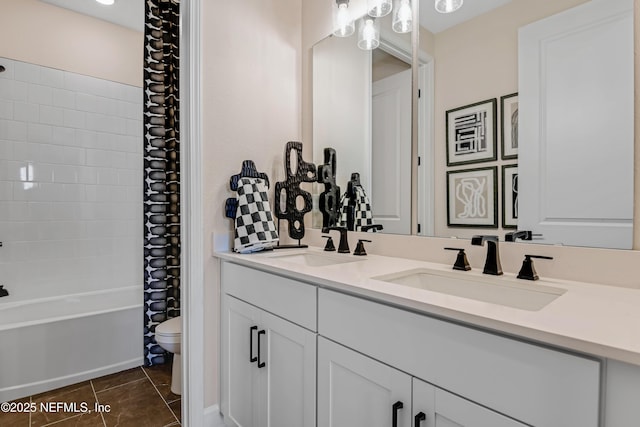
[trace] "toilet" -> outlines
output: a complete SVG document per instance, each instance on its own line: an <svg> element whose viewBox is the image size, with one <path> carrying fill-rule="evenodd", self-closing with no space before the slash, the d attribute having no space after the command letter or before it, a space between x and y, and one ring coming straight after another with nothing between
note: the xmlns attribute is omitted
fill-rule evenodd
<svg viewBox="0 0 640 427"><path fill-rule="evenodd" d="M171 387L171 392L177 395L181 395L181 377L181 344L182 326L181 315L167 320L156 326L155 331L155 339L158 345L167 351L173 354L172 374Z"/></svg>

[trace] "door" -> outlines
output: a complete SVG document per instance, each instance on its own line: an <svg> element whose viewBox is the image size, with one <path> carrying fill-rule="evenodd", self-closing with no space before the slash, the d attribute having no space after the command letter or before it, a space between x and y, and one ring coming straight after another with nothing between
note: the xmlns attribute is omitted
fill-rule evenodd
<svg viewBox="0 0 640 427"><path fill-rule="evenodd" d="M261 352L260 359L265 365L260 370L260 388L264 397L261 410L262 416L260 425L267 427L315 427L316 375L316 334L285 320L262 311L260 327L266 331L265 335L261 337Z"/></svg>
<svg viewBox="0 0 640 427"><path fill-rule="evenodd" d="M522 28L519 33L519 125L518 228L541 233L544 242L593 247L632 248L634 126L633 2L629 0L606 0L589 2Z"/></svg>
<svg viewBox="0 0 640 427"><path fill-rule="evenodd" d="M408 375L319 336L318 341L318 427L409 427L411 406L411 379ZM396 419L394 424L394 414Z"/></svg>
<svg viewBox="0 0 640 427"><path fill-rule="evenodd" d="M526 427L522 423L495 412L415 378L413 378L413 411L414 427Z"/></svg>
<svg viewBox="0 0 640 427"><path fill-rule="evenodd" d="M377 81L373 83L372 114L372 147L371 192L369 196L371 200L374 223L383 225L385 232L397 234L411 234L411 87L411 68Z"/></svg>
<svg viewBox="0 0 640 427"><path fill-rule="evenodd" d="M258 426L259 415L256 409L260 406L261 392L258 386L260 373L257 367L258 360L257 356L258 352L257 345L260 316L260 310L248 304L224 294L222 307L223 311L222 326L222 374L223 386L221 402L221 409L228 423L241 427L251 427Z"/></svg>

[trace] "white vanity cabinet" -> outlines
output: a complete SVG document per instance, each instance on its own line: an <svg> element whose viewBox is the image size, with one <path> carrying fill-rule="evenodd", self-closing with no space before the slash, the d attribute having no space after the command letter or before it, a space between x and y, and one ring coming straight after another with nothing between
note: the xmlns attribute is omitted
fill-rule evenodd
<svg viewBox="0 0 640 427"><path fill-rule="evenodd" d="M526 427L522 423L502 415L427 383L389 366L376 361L355 351L321 337L318 341L318 427L476 427Z"/></svg>
<svg viewBox="0 0 640 427"><path fill-rule="evenodd" d="M601 414L604 366L602 360L551 348L413 311L406 307L392 305L331 289L321 282L316 285L228 262L222 262L221 410L228 425L246 427L390 427L521 427L525 426L564 427L602 427L608 414ZM627 425L614 421L610 426Z"/></svg>
<svg viewBox="0 0 640 427"><path fill-rule="evenodd" d="M228 425L242 427L315 427L316 371L316 333L293 322L315 322L316 288L294 282L302 301L293 302L285 292L287 287L292 285L292 281L278 276L261 273L242 267L225 263L223 269L222 326L222 383L221 410ZM271 298L264 298L262 306L256 306L262 292L267 292ZM313 311L301 315L296 310L298 304ZM291 316L293 321L278 316L283 313ZM244 297L250 301L240 300L238 296Z"/></svg>

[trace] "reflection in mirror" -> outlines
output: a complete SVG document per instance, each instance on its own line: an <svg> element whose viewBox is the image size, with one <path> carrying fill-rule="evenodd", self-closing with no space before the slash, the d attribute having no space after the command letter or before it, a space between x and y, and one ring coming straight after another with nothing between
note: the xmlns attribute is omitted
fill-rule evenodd
<svg viewBox="0 0 640 427"><path fill-rule="evenodd" d="M503 234L520 229L532 231L534 243L620 248L631 248L633 191L633 0L499 0L464 3L460 9L450 14L436 13L433 0L419 0L420 18L418 73L418 159L410 159L418 164L418 199L408 201L417 205L418 234L467 238L475 234ZM360 52L345 45L339 53L323 48L338 40L324 39L314 47L314 160L320 162L323 147L334 147L337 152L338 185L344 186L350 174L357 170L371 199L374 218L401 211L401 193L410 195L409 180L404 181L404 191L397 191L394 174L388 171L392 150L384 127L374 113L372 60ZM496 160L491 156L476 162L447 166L447 112L489 100L496 100ZM492 219L483 223L498 225L484 228L451 224L450 198L465 197L461 212L467 203L498 203ZM450 173L495 167L498 182L495 191L482 190L482 174L474 172L477 197L467 198L446 180ZM333 77L340 76L338 84L316 72L316 51L324 50L333 65ZM376 163L374 139L384 140L381 162ZM518 111L518 126L512 126L509 111ZM333 108L334 116L323 119L316 114ZM378 201L394 205L394 211L378 205ZM410 232L396 230L385 224L386 232ZM482 134L482 125L474 131ZM326 96L317 96L320 89Z"/></svg>
<svg viewBox="0 0 640 427"><path fill-rule="evenodd" d="M382 228L384 232L409 234L411 223L410 176L411 150L411 65L410 47L406 39L385 35L386 23L383 19L380 47L372 51L359 49L353 38L327 37L313 47L313 118L314 162L324 164L324 150L329 147L336 151L336 183L343 191L340 202L343 225L353 224L354 229L360 229L361 225L377 225L368 229L376 231ZM319 212L314 217L314 226L320 227L322 219ZM355 175L359 183L354 182Z"/></svg>

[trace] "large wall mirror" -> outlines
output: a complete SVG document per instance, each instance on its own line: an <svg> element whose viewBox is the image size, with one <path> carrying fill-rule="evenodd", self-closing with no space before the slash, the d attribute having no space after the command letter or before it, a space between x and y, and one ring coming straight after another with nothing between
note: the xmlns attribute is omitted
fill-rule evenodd
<svg viewBox="0 0 640 427"><path fill-rule="evenodd" d="M532 242L608 248L632 248L633 201L633 0L466 0L460 10L445 14L435 12L433 0L419 0L418 57L412 58L409 38L397 36L381 22L381 46L372 51L359 51L355 38L326 37L313 48L313 131L314 163L323 164L323 148L336 148L336 180L343 194L352 173L357 172L369 198L374 222L384 225L383 232L410 234L412 218L418 224L418 235L467 238L476 234L504 234L520 230L533 231ZM402 94L411 82L411 66L417 67L415 86L418 90L417 158L411 156L411 99ZM417 199L411 199L411 167L417 168ZM322 225L317 213L313 226Z"/></svg>

